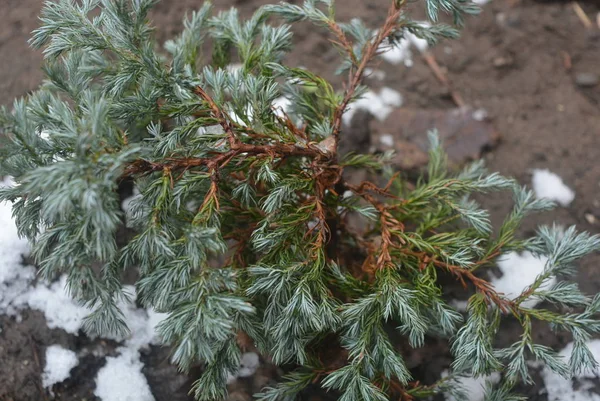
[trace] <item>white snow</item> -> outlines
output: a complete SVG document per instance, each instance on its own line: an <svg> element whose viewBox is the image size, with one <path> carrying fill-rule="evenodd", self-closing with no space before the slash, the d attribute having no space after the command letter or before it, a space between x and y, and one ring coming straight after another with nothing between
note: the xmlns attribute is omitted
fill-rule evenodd
<svg viewBox="0 0 600 401"><path fill-rule="evenodd" d="M564 184L564 183L560 177L546 169L533 169L532 183L533 189L536 195L539 199L547 199L555 201L565 207L571 203L575 197L574 191Z"/></svg>
<svg viewBox="0 0 600 401"><path fill-rule="evenodd" d="M114 336L114 335L103 336L103 338L112 339L116 341L123 342L125 347L136 351L151 344L159 344L159 339L155 331L157 325L165 318L167 314L155 312L151 309L146 310L135 307L135 288L132 286L125 286L124 290L129 296L131 301L120 300L118 305L124 316L124 319L128 326L130 333L125 337Z"/></svg>
<svg viewBox="0 0 600 401"><path fill-rule="evenodd" d="M275 99L272 104L273 107L276 115L280 117L284 117L284 114L288 112L290 105L291 107L291 100L283 96L282 96Z"/></svg>
<svg viewBox="0 0 600 401"><path fill-rule="evenodd" d="M70 375L70 371L78 364L78 359L76 353L70 350L64 348L59 345L51 345L46 350L46 362L42 376L43 387L48 388L67 379Z"/></svg>
<svg viewBox="0 0 600 401"><path fill-rule="evenodd" d="M256 371L260 365L260 362L258 354L251 352L247 352L242 355L240 362L240 367L237 373L237 377L248 377L253 375Z"/></svg>
<svg viewBox="0 0 600 401"><path fill-rule="evenodd" d="M134 186L133 189L132 195L124 199L121 204L121 208L125 215L126 226L131 228L131 222L134 216L136 203L142 198L142 196L138 188Z"/></svg>
<svg viewBox="0 0 600 401"><path fill-rule="evenodd" d="M49 328L60 328L71 334L77 334L90 310L80 305L70 297L67 288L67 276L63 275L53 283L40 282L34 286L35 270L32 266L22 266L23 257L29 253L27 241L18 237L16 226L12 218L12 208L10 204L0 203L0 291L0 314L17 315L18 311L26 307L43 311ZM143 365L140 360L139 350L151 344L157 343L156 326L165 318L165 314L137 308L133 302L135 295L134 287L128 286L124 290L131 294L132 301L120 301L120 306L131 333L125 338L105 337L121 341L123 345L117 349L119 356L107 358L107 363L98 373L96 380L97 387L94 393L104 401L150 401L154 400L147 382L142 372ZM69 372L78 362L76 354L55 344L46 350L46 364L42 377L44 386L49 387L68 378ZM0 181L0 186L14 185L10 180ZM128 202L124 202L123 209L128 210ZM252 369L253 365L248 362L245 368Z"/></svg>
<svg viewBox="0 0 600 401"><path fill-rule="evenodd" d="M368 91L360 98L349 106L347 111L343 116L343 120L345 124L349 125L357 109L362 109L368 111L381 121L385 120L394 109L401 106L403 101L402 95L398 92L390 88L383 88L377 93L372 91Z"/></svg>
<svg viewBox="0 0 600 401"><path fill-rule="evenodd" d="M106 364L100 369L96 378L96 386L94 394L103 401L155 401L147 381L142 371L143 365L140 360L138 352L126 348L121 350L120 356L106 358Z"/></svg>
<svg viewBox="0 0 600 401"><path fill-rule="evenodd" d="M383 81L385 79L386 75L385 71L375 69L368 67L367 66L364 73L366 77L375 79L379 81Z"/></svg>
<svg viewBox="0 0 600 401"><path fill-rule="evenodd" d="M119 341L123 341L123 346L117 349L120 355L113 357L108 357L106 364L97 374L95 395L103 401L153 401L154 399L146 379L142 372L143 365L140 359L139 350L146 347L150 344L157 344L156 326L165 318L166 314L156 312L150 309L146 310L137 308L134 303L135 299L135 287L126 285L125 292L130 294L130 301L121 300L119 306L131 332L126 338L111 336L107 337Z"/></svg>
<svg viewBox="0 0 600 401"><path fill-rule="evenodd" d="M39 133L39 137L44 140L49 141L51 140L51 137L49 131L42 129Z"/></svg>
<svg viewBox="0 0 600 401"><path fill-rule="evenodd" d="M486 381L490 381L497 384L500 380L500 375L496 371L487 376L481 376L476 378L472 377L457 376L455 380L461 387L463 391L467 394L468 398L464 400L456 400L454 396L448 395L445 396L446 401L484 401ZM448 371L443 371L441 374L443 378L448 376Z"/></svg>
<svg viewBox="0 0 600 401"><path fill-rule="evenodd" d="M27 241L18 237L17 228L12 218L12 204L3 201L0 205L0 236L0 314L13 315L17 315L18 309L16 304L18 299L28 287L30 282L35 278L35 269L30 266L22 266L23 256L29 254L29 247ZM13 186L11 179L6 179L0 182L0 187Z"/></svg>
<svg viewBox="0 0 600 401"><path fill-rule="evenodd" d="M41 283L23 295L25 302L30 308L42 311L46 319L47 324L49 328L60 328L69 333L73 334L77 334L83 325L83 321L90 313L89 309L80 305L72 299L67 290L67 276L63 275L59 280L49 285Z"/></svg>
<svg viewBox="0 0 600 401"><path fill-rule="evenodd" d="M481 108L474 110L472 114L472 118L476 121L484 121L488 116L488 114L486 110Z"/></svg>
<svg viewBox="0 0 600 401"><path fill-rule="evenodd" d="M410 67L414 64L412 58L413 56L411 47L416 48L420 53L424 52L429 48L426 40L419 38L410 32L406 32L403 39L400 40L396 45L392 47L388 44L384 44L381 56L384 60L392 64L397 65L404 63L405 67ZM422 25L427 26L429 25L425 22L421 22Z"/></svg>
<svg viewBox="0 0 600 401"><path fill-rule="evenodd" d="M385 146L389 147L393 147L394 143L394 139L392 135L388 134L382 134L379 138L380 143Z"/></svg>
<svg viewBox="0 0 600 401"><path fill-rule="evenodd" d="M108 338L123 342L123 346L118 348L119 355L115 357L108 357L105 365L98 373L96 379L96 388L94 394L104 401L153 401L154 399L146 379L142 372L143 365L140 359L139 350L151 344L158 344L158 338L155 331L157 325L165 318L166 314L156 312L150 309L146 310L135 307L135 287L126 285L125 292L130 294L130 301L121 300L119 305L130 330L130 334L126 337L108 336Z"/></svg>
<svg viewBox="0 0 600 401"><path fill-rule="evenodd" d="M240 377L249 377L253 375L256 371L260 365L260 360L258 354L251 352L247 352L242 355L240 362L240 366L236 372L229 372L227 379L227 383L230 384L236 381Z"/></svg>
<svg viewBox="0 0 600 401"><path fill-rule="evenodd" d="M95 394L103 401L154 401L153 397L145 377L142 372L143 365L140 359L139 350L151 344L157 344L159 339L156 334L156 327L167 315L150 310L138 309L135 305L135 288L127 285L123 290L130 295L129 301L123 300L119 301L119 307L124 314L124 318L130 330L130 334L126 337L109 336L105 337L123 342L123 346L118 348L119 355L115 357L108 357L106 365L99 371L96 380L96 387Z"/></svg>
<svg viewBox="0 0 600 401"><path fill-rule="evenodd" d="M403 99L401 94L397 91L387 87L385 87L380 90L379 96L384 105L399 107L402 105Z"/></svg>
<svg viewBox="0 0 600 401"><path fill-rule="evenodd" d="M548 401L600 401L600 396L594 390L598 383L598 377L600 377L600 368L585 372L577 376L574 380L566 379L545 367L541 373L545 386L545 391L548 395ZM595 359L600 361L600 340L595 339L588 342L587 344ZM573 343L569 343L563 350L558 353L567 361L573 351Z"/></svg>
<svg viewBox="0 0 600 401"><path fill-rule="evenodd" d="M542 273L548 260L546 257L538 257L527 251L520 254L516 252L511 252L503 255L498 261L498 266L503 274L501 277L493 277L491 283L498 292L503 293L508 297L513 299L519 296L529 285L533 284L538 275ZM525 307L531 308L540 303L538 299L533 297L525 300L522 304ZM539 288L544 289L551 288L556 282L556 278L552 277L542 284Z"/></svg>
<svg viewBox="0 0 600 401"><path fill-rule="evenodd" d="M29 247L26 239L19 239L15 223L12 218L11 205L3 202L0 206L0 251L0 314L16 315L20 309L27 306L44 312L50 329L59 327L70 333L77 333L81 325L82 320L89 312L75 303L68 295L65 290L66 278L62 278L57 282L50 285L40 284L34 287L31 284L35 277L35 269L30 266L22 266L22 258L29 253ZM9 186L14 185L10 180L5 180L0 186Z"/></svg>

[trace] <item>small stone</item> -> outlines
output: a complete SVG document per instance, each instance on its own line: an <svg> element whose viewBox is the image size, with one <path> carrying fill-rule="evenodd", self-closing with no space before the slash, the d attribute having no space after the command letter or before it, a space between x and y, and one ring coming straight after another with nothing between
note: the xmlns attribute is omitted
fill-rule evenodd
<svg viewBox="0 0 600 401"><path fill-rule="evenodd" d="M508 56L504 57L497 57L493 59L493 66L496 68L503 68L512 66L514 64L514 60L511 56Z"/></svg>
<svg viewBox="0 0 600 401"><path fill-rule="evenodd" d="M600 82L600 78L598 74L582 72L583 73L577 73L575 77L575 81L578 86L583 87L591 87L595 86Z"/></svg>
<svg viewBox="0 0 600 401"><path fill-rule="evenodd" d="M588 223L592 225L596 224L597 220L595 216L593 214L589 213L585 213L584 216L584 217Z"/></svg>

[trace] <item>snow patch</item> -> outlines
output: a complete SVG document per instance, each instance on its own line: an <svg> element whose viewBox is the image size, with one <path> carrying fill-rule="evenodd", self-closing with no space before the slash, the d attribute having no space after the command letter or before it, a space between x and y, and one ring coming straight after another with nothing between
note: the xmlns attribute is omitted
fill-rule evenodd
<svg viewBox="0 0 600 401"><path fill-rule="evenodd" d="M446 401L483 401L485 396L486 382L490 381L494 384L500 382L500 375L497 371L490 374L491 375L476 377L478 378L459 376L454 379L459 385L467 396L469 398L462 400L458 400L454 397L450 395L445 396ZM443 378L448 376L448 371L443 371L441 375Z"/></svg>
<svg viewBox="0 0 600 401"><path fill-rule="evenodd" d="M227 379L227 383L230 384L234 382L241 377L249 377L255 374L260 365L260 360L258 354L253 352L248 352L243 354L240 360L240 364L239 369L235 372L229 372Z"/></svg>
<svg viewBox="0 0 600 401"><path fill-rule="evenodd" d="M242 355L240 362L240 368L237 373L237 377L248 377L253 375L256 371L260 365L260 362L258 354L253 352L247 352Z"/></svg>
<svg viewBox="0 0 600 401"><path fill-rule="evenodd" d="M122 348L119 357L106 357L106 363L99 371L96 380L96 387L94 394L103 401L155 401L147 381L142 371L143 365L139 358L139 352Z"/></svg>
<svg viewBox="0 0 600 401"><path fill-rule="evenodd" d="M394 143L394 139L392 135L388 134L384 134L379 137L379 139L380 143L385 146L389 147L393 147Z"/></svg>
<svg viewBox="0 0 600 401"><path fill-rule="evenodd" d="M381 56L384 60L392 64L397 65L403 63L407 67L412 67L413 63L413 59L412 47L416 48L420 53L427 51L428 47L427 41L418 37L410 32L406 32L403 38L393 46L384 43ZM422 22L421 25L425 26L429 26L427 22Z"/></svg>
<svg viewBox="0 0 600 401"><path fill-rule="evenodd" d="M385 79L386 75L385 71L372 69L374 68L366 67L364 73L366 77L378 80L378 81L382 81Z"/></svg>
<svg viewBox="0 0 600 401"><path fill-rule="evenodd" d="M498 260L498 266L503 274L501 277L493 277L491 283L498 292L503 293L508 297L513 299L519 296L529 285L533 284L538 275L542 273L549 258L542 256L536 256L527 251L520 254L516 252L511 252L504 255ZM544 282L538 289L550 289L556 282L556 278L552 277ZM535 298L528 298L522 304L524 307L531 308L538 304L539 300Z"/></svg>
<svg viewBox="0 0 600 401"><path fill-rule="evenodd" d="M78 334L84 320L91 311L70 297L67 276L63 275L53 283L41 282L34 286L35 268L22 265L23 258L30 250L27 241L19 238L16 226L12 216L12 206L5 202L0 204L0 293L0 314L16 315L20 309L27 307L43 311L49 328L60 328L71 334ZM150 401L154 400L147 382L142 372L143 365L140 360L139 349L158 342L155 331L156 327L167 315L150 310L140 309L135 306L135 287L126 285L124 291L132 295L120 301L119 306L131 332L127 337L118 338L111 336L104 337L123 342L123 346L117 349L120 355L107 358L107 363L98 373L96 380L97 387L95 394L104 401ZM42 377L44 386L49 387L69 377L69 372L78 362L76 354L57 345L48 347L46 354L46 364ZM131 208L130 199L123 202L122 208L127 211ZM252 359L248 359L242 368L253 369ZM0 187L14 185L10 180L0 181Z"/></svg>
<svg viewBox="0 0 600 401"><path fill-rule="evenodd" d="M135 185L133 188L132 195L122 200L121 207L123 211L125 216L126 226L130 228L132 227L132 221L135 215L136 210L139 206L138 202L141 200L142 196L138 188Z"/></svg>
<svg viewBox="0 0 600 401"><path fill-rule="evenodd" d="M273 101L272 106L274 109L275 114L280 117L284 117L285 115L288 111L291 105L291 100L283 96L277 98Z"/></svg>
<svg viewBox="0 0 600 401"><path fill-rule="evenodd" d="M533 169L532 186L537 198L542 199L547 199L555 201L564 207L568 206L575 198L575 192L566 186L560 177L546 169Z"/></svg>
<svg viewBox="0 0 600 401"><path fill-rule="evenodd" d="M384 105L399 107L402 105L403 99L401 94L397 91L387 87L385 87L380 90L379 96Z"/></svg>
<svg viewBox="0 0 600 401"><path fill-rule="evenodd" d="M16 226L12 218L12 205L7 202L0 202L0 237L0 314L15 316L18 312L18 299L28 287L30 283L35 277L35 269L30 266L23 266L23 257L29 253L29 248L27 240L19 238ZM10 179L6 179L0 182L0 187L9 187L14 185Z"/></svg>
<svg viewBox="0 0 600 401"><path fill-rule="evenodd" d="M27 305L31 308L43 312L49 328L60 328L69 333L76 335L83 325L83 320L91 313L90 309L80 305L76 301L72 299L67 289L67 276L63 275L59 280L49 285L41 284L38 285L23 296Z"/></svg>
<svg viewBox="0 0 600 401"><path fill-rule="evenodd" d="M343 116L343 122L348 125L349 125L356 111L360 109L368 111L375 116L378 120L383 121L393 112L394 108L400 107L403 102L402 94L390 88L382 88L379 93L368 91L360 98L349 106L346 112Z"/></svg>
<svg viewBox="0 0 600 401"><path fill-rule="evenodd" d="M121 355L107 358L107 364L97 373L95 394L103 401L153 401L154 399L145 376L142 372L143 364L140 360L139 350L151 344L159 343L156 333L156 326L166 318L167 314L155 312L151 309L146 310L137 308L134 303L136 294L134 286L125 286L124 292L131 294L131 301L124 300L120 301L119 306L130 331L129 335L125 337L111 336L105 337L124 342L117 350Z"/></svg>
<svg viewBox="0 0 600 401"><path fill-rule="evenodd" d="M545 391L548 395L548 401L600 401L600 395L594 391L597 385L598 377L600 377L600 366L582 373L576 376L575 380L567 379L553 372L546 366L541 373L545 386ZM600 361L600 340L597 339L586 342L595 359ZM573 343L570 343L558 354L566 360L570 357L573 349Z"/></svg>
<svg viewBox="0 0 600 401"><path fill-rule="evenodd" d="M146 347L151 344L158 344L160 342L155 330L157 325L166 318L167 314L155 312L151 309L145 310L136 307L134 302L136 295L134 286L124 286L124 292L129 295L130 301L124 300L120 300L118 305L124 316L124 319L129 329L129 333L126 337L111 335L102 337L120 342L124 342L124 346L132 351L136 351Z"/></svg>
<svg viewBox="0 0 600 401"><path fill-rule="evenodd" d="M46 350L46 362L42 376L43 387L48 388L69 378L71 369L73 369L78 363L78 359L76 353L70 350L64 348L59 345L51 345Z"/></svg>
<svg viewBox="0 0 600 401"><path fill-rule="evenodd" d="M487 112L485 109L480 108L473 111L472 116L472 118L476 121L483 121L488 117L488 113Z"/></svg>

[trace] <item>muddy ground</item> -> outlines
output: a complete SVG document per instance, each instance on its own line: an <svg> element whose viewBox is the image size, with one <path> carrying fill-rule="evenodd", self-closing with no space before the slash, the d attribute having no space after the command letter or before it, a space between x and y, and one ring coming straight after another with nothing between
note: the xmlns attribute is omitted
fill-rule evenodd
<svg viewBox="0 0 600 401"><path fill-rule="evenodd" d="M436 59L468 106L485 109L501 138L500 143L485 153L490 169L515 177L523 184L530 183L530 169L547 168L561 176L576 192L575 201L569 206L530 219L524 224L523 234L531 233L538 225L555 221L566 226L576 224L581 229L597 234L600 230L600 86L600 31L598 27L586 28L574 12L570 3L495 0L484 6L482 16L469 20L460 40L441 44L432 51ZM53 388L57 400L93 400L94 378L104 360L93 356L95 347L102 347L110 353L112 345L92 342L83 335L73 337L60 330L48 329L41 314L33 311L25 311L20 322L0 316L0 400L26 401L50 399L50 395L42 389L40 378L46 346L57 343L86 355L68 381ZM41 55L27 48L26 41L35 27L42 0L0 0L0 104L5 104L35 88L42 76L40 69ZM422 58L416 55L412 69L383 62L377 67L386 73L385 81L373 85L384 85L400 91L404 97L404 106L431 109L450 109L455 107L447 89L439 83ZM180 375L168 363L168 349L153 348L144 354L145 372L157 401L187 400L186 390L193 378ZM295 31L296 50L290 57L290 64L307 66L338 82L332 75L337 54L321 33L301 24ZM153 10L153 19L161 41L178 32L184 11L199 6L198 0L163 0ZM340 20L360 15L369 24L377 25L383 17L387 0L338 0ZM590 293L600 292L600 255L595 254L582 262L578 280L583 290ZM415 371L424 376L438 375L449 361L442 350L420 354ZM238 400L249 400L248 390L272 380L273 371L261 370L255 378L241 382L230 398ZM494 223L498 225L511 206L509 196L497 196L485 202L492 211ZM214 0L218 8L236 6L246 14L267 1L259 0ZM540 326L534 334L543 343L561 349L569 340ZM520 389L533 400L545 400L545 395L538 395L539 385ZM600 4L591 2L581 4L594 23ZM398 130L392 117L386 122L385 131L392 134ZM505 339L511 337L511 325L507 324ZM372 126L373 131L382 130L380 125Z"/></svg>

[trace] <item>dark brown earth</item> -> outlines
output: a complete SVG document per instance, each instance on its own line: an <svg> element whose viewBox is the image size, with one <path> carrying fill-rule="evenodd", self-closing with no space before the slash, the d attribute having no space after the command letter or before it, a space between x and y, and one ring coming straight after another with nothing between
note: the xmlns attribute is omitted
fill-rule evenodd
<svg viewBox="0 0 600 401"><path fill-rule="evenodd" d="M570 206L529 219L521 230L524 235L532 233L538 225L556 222L566 226L576 224L580 229L600 233L600 84L581 86L585 73L597 79L600 73L600 31L597 26L586 30L569 2L495 1L485 6L481 17L470 19L460 40L441 44L432 51L436 59L466 103L475 109L482 108L486 110L496 131L501 135L501 142L485 155L491 170L515 177L523 184L530 184L530 168L547 168L561 176L577 193L575 200ZM93 400L94 376L104 362L102 357L95 357L93 350L99 347L110 354L111 345L91 341L82 334L76 338L60 330L48 329L40 312L25 311L20 322L0 316L0 400L26 401L51 399L50 394L42 390L40 377L47 345L58 344L78 351L84 356L68 381L53 388L57 400ZM40 69L41 55L28 48L26 42L31 31L37 27L41 0L0 0L0 104L9 104L13 98L24 95L38 85L42 77ZM455 107L448 90L437 81L430 68L417 56L413 67L396 66L382 62L376 67L386 72L384 83L372 82L374 86L383 85L399 90L404 97L404 107L449 110ZM168 363L168 349L153 348L144 353L145 372L157 401L188 400L186 393L193 378L180 375ZM296 49L289 59L290 64L307 66L338 82L332 75L337 53L322 34L307 25L299 25L295 31ZM164 0L155 7L153 18L161 42L177 33L185 11L199 6L199 0ZM449 362L445 346L436 346L409 356L414 373L426 381L434 380ZM374 26L382 21L387 0L338 0L338 16L341 20L359 16ZM595 254L581 262L578 280L583 290L590 293L600 292L599 255ZM231 400L250 400L249 393L270 380L274 373L265 368L253 380L237 383L231 394ZM511 206L509 195L490 198L485 203L492 210L494 223L498 225ZM267 0L214 0L218 8L239 7L245 15ZM536 327L534 334L543 343L559 348L569 342L568 338L554 334L544 327ZM371 123L372 135L400 132L402 118L393 116L382 124ZM539 384L520 389L533 400L546 400L545 396L538 396ZM591 2L581 5L593 21L600 10L599 3ZM514 335L509 321L501 337L507 343Z"/></svg>

